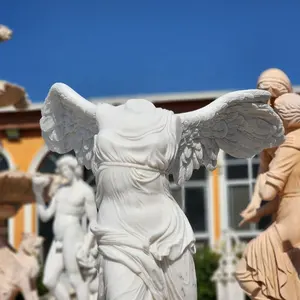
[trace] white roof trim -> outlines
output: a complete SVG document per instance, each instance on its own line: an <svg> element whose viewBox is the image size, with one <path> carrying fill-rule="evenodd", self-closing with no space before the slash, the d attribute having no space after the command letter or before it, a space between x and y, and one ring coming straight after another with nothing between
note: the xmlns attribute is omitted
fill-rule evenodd
<svg viewBox="0 0 300 300"><path fill-rule="evenodd" d="M207 99L216 98L230 91L228 90L221 91L214 91L192 92L173 93L155 94L140 94L124 96L109 97L89 98L90 101L94 103L100 103L104 102L112 104L120 104L125 102L129 99L146 99L150 101L155 103L164 102L173 102L185 100L202 100Z"/></svg>
<svg viewBox="0 0 300 300"><path fill-rule="evenodd" d="M234 90L221 90L219 91L210 91L188 92L174 93L152 94L138 94L127 96L103 97L96 97L88 98L88 100L95 104L99 103L103 103L103 102L111 104L121 104L125 102L129 99L146 99L154 103L169 102L173 102L185 100L198 101L217 98L226 93L233 91ZM24 109L24 111L33 111L40 110L43 103L31 103L27 109ZM0 108L0 112L13 112L18 111L12 106ZM294 86L293 89L295 93L300 93L300 86Z"/></svg>

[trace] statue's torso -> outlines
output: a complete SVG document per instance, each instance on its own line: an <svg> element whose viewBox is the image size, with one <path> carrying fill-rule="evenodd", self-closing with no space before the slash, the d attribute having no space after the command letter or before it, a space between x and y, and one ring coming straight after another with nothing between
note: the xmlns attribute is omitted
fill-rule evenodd
<svg viewBox="0 0 300 300"><path fill-rule="evenodd" d="M55 196L56 206L56 211L53 226L54 235L56 240L62 240L66 231L71 225L74 230L82 230L80 225L80 221L83 216L85 212L85 197L88 187L85 186L86 183L78 182L71 186L63 186L58 189Z"/></svg>
<svg viewBox="0 0 300 300"><path fill-rule="evenodd" d="M124 107L115 107L106 106L98 113L100 132L95 136L94 155L92 166L96 178L97 188L97 202L100 203L98 217L99 228L116 231L132 237L132 242L137 239L145 243L151 243L153 255L168 255L177 257L194 239L193 232L184 214L170 194L167 176L171 162L175 157L180 136L177 129L178 123L173 113L169 111L155 108L151 103L138 100L128 101Z"/></svg>

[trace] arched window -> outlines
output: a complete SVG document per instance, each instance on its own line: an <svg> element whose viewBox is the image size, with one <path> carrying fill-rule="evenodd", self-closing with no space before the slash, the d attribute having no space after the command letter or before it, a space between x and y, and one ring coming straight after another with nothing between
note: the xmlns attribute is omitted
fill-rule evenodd
<svg viewBox="0 0 300 300"><path fill-rule="evenodd" d="M194 170L192 177L189 181L185 182L184 186L180 187L175 184L172 176L169 177L171 191L174 198L185 213L194 231L196 239L199 241L207 242L209 237L208 222L208 182L208 175L206 170L203 166L198 170Z"/></svg>
<svg viewBox="0 0 300 300"><path fill-rule="evenodd" d="M63 155L49 151L44 157L36 169L37 172L44 173L55 173L57 160ZM53 231L52 227L53 223L53 219L48 221L49 222L42 222L39 218L38 222L39 234L45 238L44 245L44 252L43 254L45 258L50 248L53 238ZM85 167L83 170L83 179L95 189L95 179L93 174L91 170L87 170ZM69 154L75 156L74 152L72 150Z"/></svg>
<svg viewBox="0 0 300 300"><path fill-rule="evenodd" d="M0 172L6 171L13 168L13 165L9 156L6 152L5 150L1 150L0 153ZM7 219L6 218L3 222L4 228L6 228L5 234L4 237L7 242L8 240L11 245L12 243L12 238L13 236L10 231L10 223L11 221Z"/></svg>
<svg viewBox="0 0 300 300"><path fill-rule="evenodd" d="M253 193L259 166L259 156L256 156L251 159L237 159L225 153L225 179L227 190L228 223L229 227L237 231L241 237L247 238L251 238L257 234L260 230L264 230L270 223L271 219L270 217L265 217L257 224L252 223L245 225L239 229L238 225L241 220L240 213L243 209L245 209L251 199Z"/></svg>
<svg viewBox="0 0 300 300"><path fill-rule="evenodd" d="M10 169L10 165L8 160L4 154L2 153L0 153L0 172L3 171Z"/></svg>

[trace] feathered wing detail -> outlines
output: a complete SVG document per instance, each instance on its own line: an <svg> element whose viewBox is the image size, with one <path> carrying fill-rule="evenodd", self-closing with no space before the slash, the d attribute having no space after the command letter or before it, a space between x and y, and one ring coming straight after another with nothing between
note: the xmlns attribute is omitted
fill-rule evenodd
<svg viewBox="0 0 300 300"><path fill-rule="evenodd" d="M46 144L51 151L61 154L67 153L73 149L79 162L85 165L89 170L91 167L91 161L93 153L94 137L98 132L98 127L96 119L96 106L82 97L68 86L62 83L55 83L50 89L47 97L41 110L42 117L40 123L42 134Z"/></svg>
<svg viewBox="0 0 300 300"><path fill-rule="evenodd" d="M175 159L173 163L171 173L173 174L175 182L180 185L190 178L194 169L198 169L203 164L208 170L212 170L216 168L219 149L221 149L232 156L239 158L249 158L267 148L276 146L280 144L284 141L284 130L282 122L279 117L267 103L271 95L269 92L261 90L243 90L225 94L217 99L206 107L190 112L176 115L180 120L182 129L182 133Z"/></svg>

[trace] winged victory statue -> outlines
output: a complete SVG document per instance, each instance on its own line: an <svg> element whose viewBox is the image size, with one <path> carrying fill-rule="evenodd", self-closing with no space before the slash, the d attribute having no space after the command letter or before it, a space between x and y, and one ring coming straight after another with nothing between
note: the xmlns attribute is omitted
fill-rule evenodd
<svg viewBox="0 0 300 300"><path fill-rule="evenodd" d="M56 83L51 87L42 109L42 116L40 123L43 138L50 150L62 154L74 150L78 161L94 173L97 186L96 203L98 210L98 223L91 225L102 259L104 289L99 290L98 299L147 300L197 300L196 278L193 257L195 250L195 240L193 231L185 215L170 193L168 175L172 174L176 183L181 185L190 178L194 170L203 165L209 170L216 169L218 153L220 149L237 158L249 158L267 148L277 146L284 141L284 131L281 119L267 103L271 96L269 92L261 90L245 90L228 93L203 108L186 113L175 114L171 111L155 107L151 102L144 99L129 99L125 104L114 106L106 103L94 104L86 100L64 83Z"/></svg>

